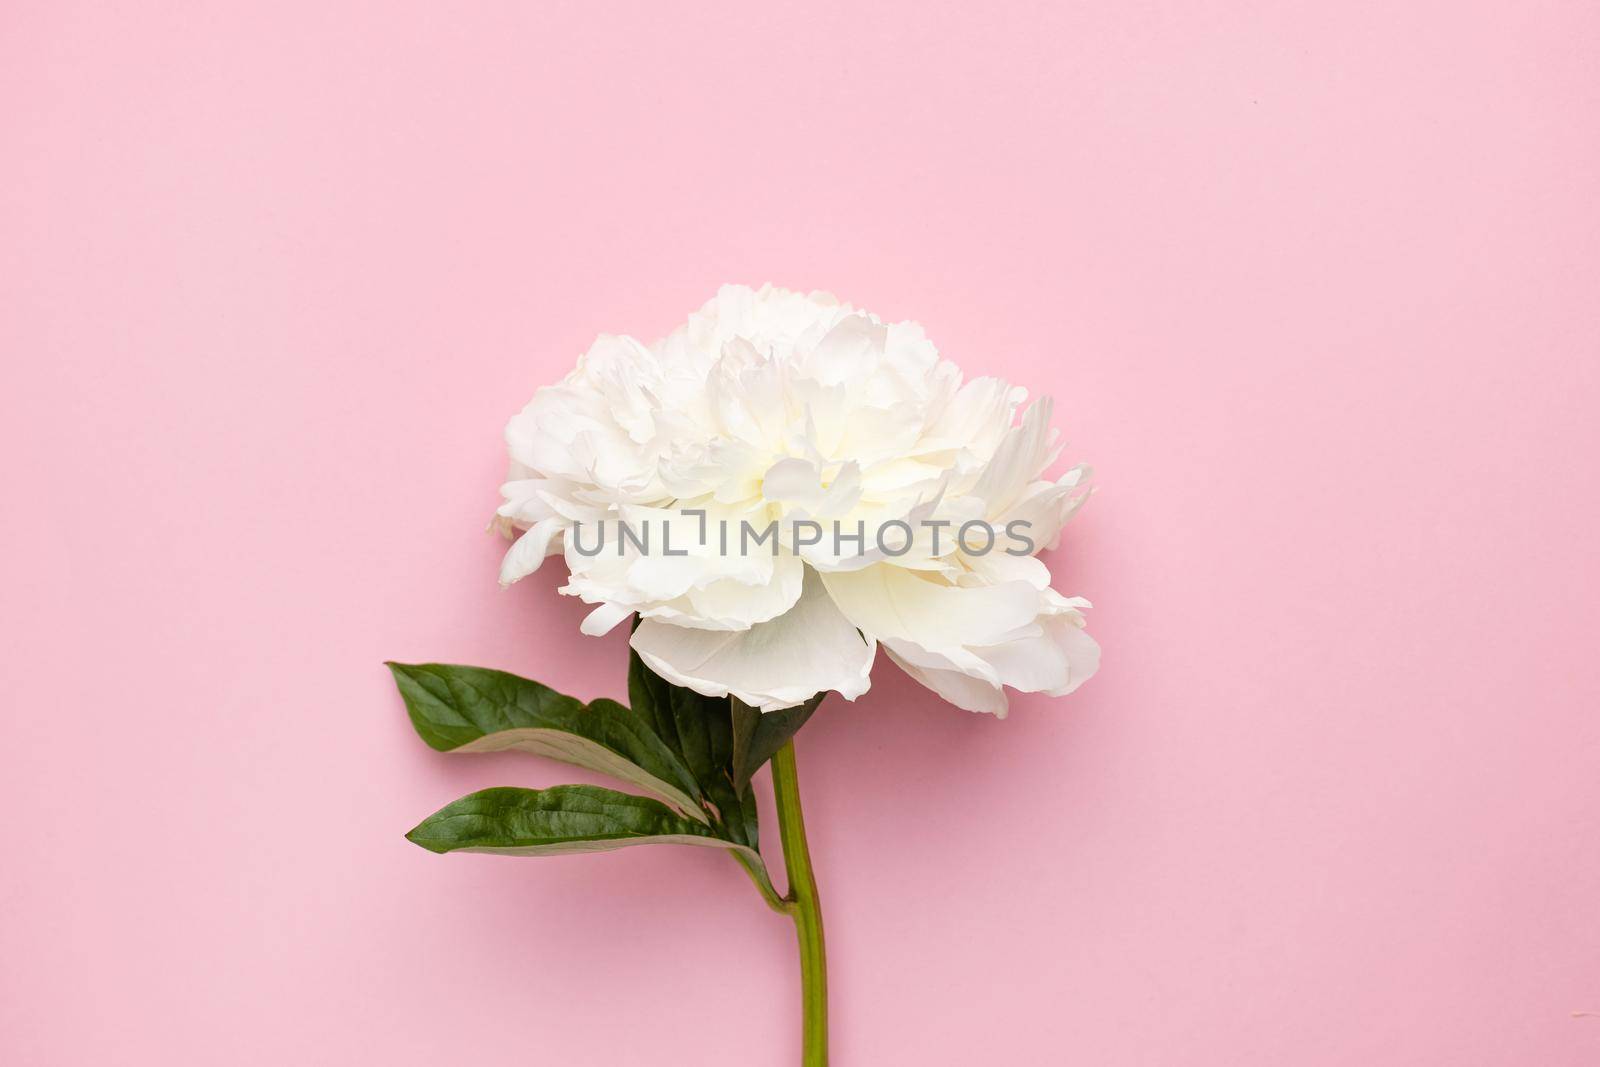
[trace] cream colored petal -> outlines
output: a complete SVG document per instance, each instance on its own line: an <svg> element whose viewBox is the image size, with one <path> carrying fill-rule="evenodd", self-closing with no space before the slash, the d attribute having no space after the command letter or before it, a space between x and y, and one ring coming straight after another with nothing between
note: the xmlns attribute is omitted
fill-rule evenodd
<svg viewBox="0 0 1600 1067"><path fill-rule="evenodd" d="M986 587L960 588L900 567L879 564L857 571L831 572L823 576L829 592L841 610L857 627L881 640L891 638L913 642L928 650L941 651L964 646L990 644L1032 622L1038 611L1038 591L1026 582L1011 582Z"/></svg>
<svg viewBox="0 0 1600 1067"><path fill-rule="evenodd" d="M632 635L632 646L651 669L667 680L710 696L732 695L767 712L801 703L820 691L836 691L850 701L867 691L877 642L863 638L834 605L814 572L807 571L801 597L785 615L742 631L713 631L672 625L647 618Z"/></svg>
<svg viewBox="0 0 1600 1067"><path fill-rule="evenodd" d="M553 538L567 525L561 520L554 517L537 522L516 540L503 558L499 579L500 583L507 586L536 571L550 552Z"/></svg>
<svg viewBox="0 0 1600 1067"><path fill-rule="evenodd" d="M893 642L885 642L884 647L890 658L914 679L948 702L968 711L994 714L1002 719L1008 713L1008 702L1005 694L999 686L955 670L919 666L907 657L897 653Z"/></svg>

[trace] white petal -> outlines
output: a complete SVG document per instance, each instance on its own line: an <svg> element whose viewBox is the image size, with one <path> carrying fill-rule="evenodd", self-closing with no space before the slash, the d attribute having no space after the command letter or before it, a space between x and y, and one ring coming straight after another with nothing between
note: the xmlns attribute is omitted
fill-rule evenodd
<svg viewBox="0 0 1600 1067"><path fill-rule="evenodd" d="M1038 611L1039 592L1026 582L1011 582L985 587L963 588L945 584L899 567L880 564L856 571L830 572L824 576L829 592L846 616L865 632L881 640L889 638L911 641L927 649L943 652L964 646L990 644L1033 621Z"/></svg>
<svg viewBox="0 0 1600 1067"><path fill-rule="evenodd" d="M813 508L822 495L821 476L814 463L800 458L791 457L780 460L768 469L763 479L762 492L766 499L781 502L791 502Z"/></svg>
<svg viewBox="0 0 1600 1067"><path fill-rule="evenodd" d="M754 585L747 584L735 578L714 581L692 590L685 596L696 618L709 623L714 622L717 628L734 628L743 629L777 618L792 608L802 594L804 564L795 556L784 554L771 560L771 576L767 581Z"/></svg>
<svg viewBox="0 0 1600 1067"><path fill-rule="evenodd" d="M1005 714L1006 701L1000 685L1022 692L1043 692L1054 697L1069 694L1096 672L1100 656L1098 644L1083 629L1081 613L1061 606L1069 601L1048 590L1038 622L995 644L963 649L959 655L940 654L903 641L884 640L884 648L910 675L951 702L969 710Z"/></svg>
<svg viewBox="0 0 1600 1067"><path fill-rule="evenodd" d="M1054 457L1055 451L1052 447L1053 431L1048 423L1054 403L1047 397L1037 402L1026 412L1020 425L1009 432L999 445L971 492L989 503L989 514L1000 514L1010 508L1028 485L1038 478Z"/></svg>
<svg viewBox="0 0 1600 1067"><path fill-rule="evenodd" d="M966 448L982 460L991 456L1011 425L1017 408L1026 397L1026 390L993 377L983 377L966 382L939 413L931 428L929 445Z"/></svg>
<svg viewBox="0 0 1600 1067"><path fill-rule="evenodd" d="M1022 692L1054 692L1068 686L1070 679L1070 669L1066 653L1040 627L1036 632L994 645L973 649L973 653L983 659L999 677L1002 684Z"/></svg>
<svg viewBox="0 0 1600 1067"><path fill-rule="evenodd" d="M876 642L862 638L832 603L816 574L807 570L802 595L793 608L778 618L738 632L702 630L673 625L647 618L632 635L632 646L651 669L667 680L709 696L732 695L767 712L804 702L819 691L834 690L850 701L868 690Z"/></svg>
<svg viewBox="0 0 1600 1067"><path fill-rule="evenodd" d="M633 609L626 605L606 603L598 606L586 616L580 627L581 632L589 636L602 636L607 633L623 620L633 614Z"/></svg>
<svg viewBox="0 0 1600 1067"><path fill-rule="evenodd" d="M1064 654L1068 663L1068 678L1065 685L1049 691L1051 696L1063 696L1075 690L1097 672L1100 661L1100 647L1077 620L1064 617L1051 620L1046 624L1046 630Z"/></svg>
<svg viewBox="0 0 1600 1067"><path fill-rule="evenodd" d="M865 315L856 314L842 319L823 337L810 357L809 368L819 383L832 386L872 371L887 341L887 328Z"/></svg>
<svg viewBox="0 0 1600 1067"><path fill-rule="evenodd" d="M1091 472L1086 466L1080 465L1066 472L1057 482L1040 481L1025 487L1018 499L1001 511L991 509L990 514L996 516L996 525L1003 527L1013 521L1026 522L1022 530L1038 549L1056 548L1062 527L1087 500L1093 489L1087 484Z"/></svg>
<svg viewBox="0 0 1600 1067"><path fill-rule="evenodd" d="M981 578L985 584L1021 581L1041 590L1049 587L1050 575L1048 567L1035 556L1015 556L1008 554L1002 546L1009 547L1013 544L1001 531L996 531L1000 535L993 550L981 556L966 556L966 561L976 577Z"/></svg>
<svg viewBox="0 0 1600 1067"><path fill-rule="evenodd" d="M562 520L552 518L539 521L518 538L507 552L502 562L499 580L504 587L537 570L550 551L552 540L565 525Z"/></svg>
<svg viewBox="0 0 1600 1067"><path fill-rule="evenodd" d="M885 642L884 647L891 659L917 681L950 703L965 710L993 714L1004 719L1008 709L1008 700L999 686L957 671L919 666L896 652L894 642Z"/></svg>

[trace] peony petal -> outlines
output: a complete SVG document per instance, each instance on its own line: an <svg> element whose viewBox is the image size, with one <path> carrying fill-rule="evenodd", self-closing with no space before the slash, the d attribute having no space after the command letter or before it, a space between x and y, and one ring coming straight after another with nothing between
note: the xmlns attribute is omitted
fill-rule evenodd
<svg viewBox="0 0 1600 1067"><path fill-rule="evenodd" d="M1014 504L1028 486L1035 481L1056 455L1052 445L1054 433L1049 424L1053 403L1047 396L1026 410L1021 424L1010 431L1001 442L972 489L970 493L988 502L988 514L1002 514Z"/></svg>
<svg viewBox="0 0 1600 1067"><path fill-rule="evenodd" d="M855 314L841 319L822 339L810 357L808 369L821 384L829 386L836 385L874 370L887 341L887 328L867 315Z"/></svg>
<svg viewBox="0 0 1600 1067"><path fill-rule="evenodd" d="M969 710L992 712L1004 716L1007 704L1001 685L1022 692L1042 692L1055 697L1069 694L1095 673L1099 662L1099 647L1083 628L1082 614L1067 605L1072 602L1048 589L1038 622L995 644L964 649L957 655L936 653L907 642L883 640L884 649L907 673L951 702Z"/></svg>
<svg viewBox="0 0 1600 1067"><path fill-rule="evenodd" d="M1001 530L995 549L983 555L964 557L973 577L987 584L1021 581L1041 590L1049 586L1051 576L1048 567L1035 556L1014 556L1007 553L1002 546L1008 546L1012 544Z"/></svg>
<svg viewBox="0 0 1600 1067"><path fill-rule="evenodd" d="M766 471L762 485L762 494L769 500L814 507L823 494L821 475L814 463L804 459L791 457L779 460Z"/></svg>
<svg viewBox="0 0 1600 1067"><path fill-rule="evenodd" d="M1051 696L1064 696L1075 690L1097 672L1101 655L1100 646L1087 632L1079 620L1068 617L1059 617L1045 624L1047 631L1066 657L1068 664L1068 678L1066 684L1048 691Z"/></svg>
<svg viewBox="0 0 1600 1067"><path fill-rule="evenodd" d="M885 642L884 647L890 658L914 679L950 703L967 711L989 713L1004 719L1008 710L1007 696L999 686L954 670L924 667L897 653L893 642Z"/></svg>
<svg viewBox="0 0 1600 1067"><path fill-rule="evenodd" d="M821 691L836 691L849 701L868 691L876 641L862 637L831 601L817 575L807 570L801 597L788 612L776 619L736 632L693 629L646 618L632 635L632 646L651 669L669 681L709 696L732 695L767 712L799 704Z"/></svg>
<svg viewBox="0 0 1600 1067"><path fill-rule="evenodd" d="M1019 628L1030 624L1037 615L1040 593L1027 582L1010 582L992 586L964 588L946 584L900 567L878 564L861 570L827 573L824 577L829 593L852 623L879 640L891 638L913 642L926 649L943 652L964 646L991 644Z"/></svg>
<svg viewBox="0 0 1600 1067"><path fill-rule="evenodd" d="M499 579L501 586L508 586L537 570L550 552L553 539L566 525L561 519L549 518L537 522L516 540L503 558Z"/></svg>
<svg viewBox="0 0 1600 1067"><path fill-rule="evenodd" d="M802 594L805 565L795 556L784 554L771 560L771 577L763 583L752 585L733 578L708 583L689 592L686 599L695 617L705 623L716 623L715 627L744 629L776 618L791 610Z"/></svg>
<svg viewBox="0 0 1600 1067"><path fill-rule="evenodd" d="M619 623L633 614L633 609L625 605L606 603L598 606L586 616L580 627L581 632L589 636L603 636Z"/></svg>
<svg viewBox="0 0 1600 1067"><path fill-rule="evenodd" d="M1053 692L1070 684L1070 668L1066 653L1040 627L1034 633L994 645L971 650L994 670L1003 685L1022 692Z"/></svg>

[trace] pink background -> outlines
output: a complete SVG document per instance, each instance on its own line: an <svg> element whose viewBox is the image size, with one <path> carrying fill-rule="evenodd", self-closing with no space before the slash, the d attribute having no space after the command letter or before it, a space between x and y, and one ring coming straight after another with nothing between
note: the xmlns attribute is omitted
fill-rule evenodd
<svg viewBox="0 0 1600 1067"><path fill-rule="evenodd" d="M469 789L579 777L531 757L440 757L413 737L380 660L435 659L508 667L587 697L623 692L623 638L585 639L553 566L508 594L494 585L500 543L483 532L502 469L502 421L603 329L657 337L728 279L827 288L886 316L917 318L969 373L1000 373L1057 398L1072 457L1096 464L1101 487L1055 560L1060 588L1092 597L1104 672L1073 699L1018 699L1006 723L941 707L884 661L868 699L828 706L799 740L802 774L827 912L838 1064L1594 1065L1600 1005L1600 581L1596 561L1600 292L1600 7L1576 2L914 4L829 8L411 4L76 5L8 2L0 19L0 344L5 364L4 733L0 741L0 1059L9 1064L792 1064L798 993L792 934L722 854L661 848L555 861L431 856L401 839L415 820Z"/></svg>

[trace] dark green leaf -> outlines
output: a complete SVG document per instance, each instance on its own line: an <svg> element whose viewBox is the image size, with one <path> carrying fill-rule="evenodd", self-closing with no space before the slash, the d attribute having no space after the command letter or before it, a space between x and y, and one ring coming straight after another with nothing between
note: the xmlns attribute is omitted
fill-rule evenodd
<svg viewBox="0 0 1600 1067"><path fill-rule="evenodd" d="M595 786L569 785L545 789L493 788L470 794L434 813L406 835L409 840L435 853L467 851L531 856L600 851L648 843L679 843L734 849L759 866L760 858L751 850L716 835L712 829L682 817L658 801Z"/></svg>
<svg viewBox="0 0 1600 1067"><path fill-rule="evenodd" d="M712 820L721 822L733 840L758 849L759 835L755 808L734 788L733 759L734 747L729 697L707 697L684 687L672 685L649 670L637 653L630 650L630 695L634 712L651 723L658 723L661 736L697 780Z"/></svg>
<svg viewBox="0 0 1600 1067"><path fill-rule="evenodd" d="M630 649L628 681L629 701L633 712L647 722L659 738L674 752L681 752L676 726L670 712L670 684L648 669L638 655ZM635 616L635 626L639 617Z"/></svg>
<svg viewBox="0 0 1600 1067"><path fill-rule="evenodd" d="M615 777L661 798L693 819L707 821L697 776L653 728L656 719L635 714L615 701L601 699L586 705L538 683L504 672L480 668L435 664L412 665L388 663L418 735L436 750L456 752L483 752L516 749L543 755Z"/></svg>
<svg viewBox="0 0 1600 1067"><path fill-rule="evenodd" d="M732 701L732 729L734 738L732 772L734 786L742 795L754 773L776 753L805 723L826 696L826 692L817 694L801 705L764 713L749 707L736 699Z"/></svg>
<svg viewBox="0 0 1600 1067"><path fill-rule="evenodd" d="M748 783L750 774L741 774L741 769L749 764L751 745L758 725L763 714L736 697L730 700L730 717L732 741L731 773L735 789L742 795Z"/></svg>

